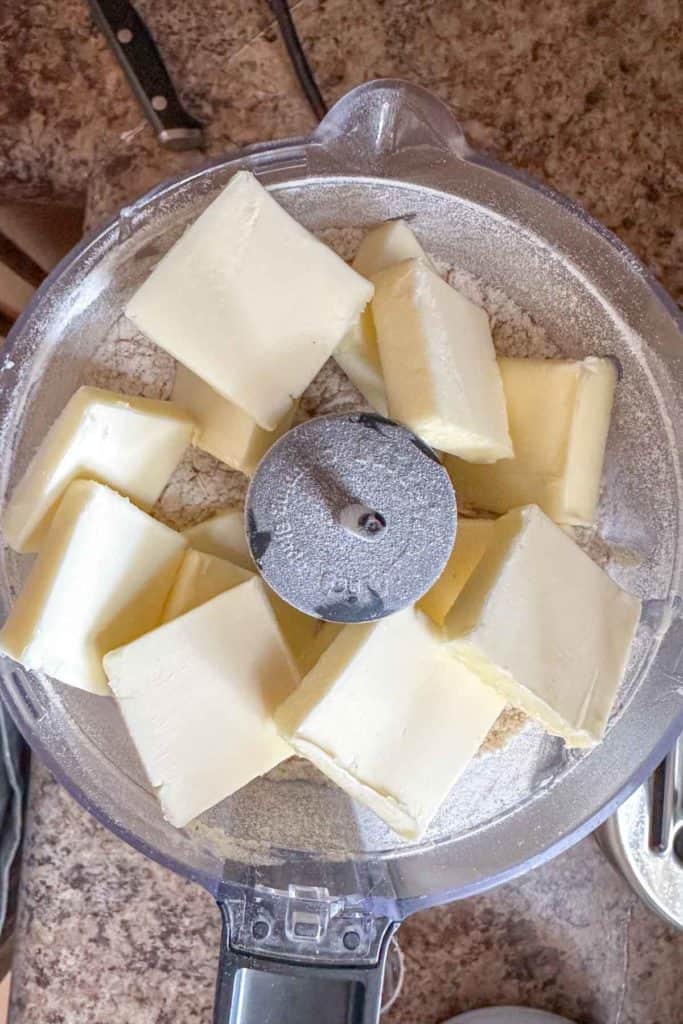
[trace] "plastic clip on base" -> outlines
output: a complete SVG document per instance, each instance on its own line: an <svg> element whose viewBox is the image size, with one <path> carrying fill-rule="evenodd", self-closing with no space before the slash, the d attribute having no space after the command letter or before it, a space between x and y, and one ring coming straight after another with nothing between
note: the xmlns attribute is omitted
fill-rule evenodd
<svg viewBox="0 0 683 1024"><path fill-rule="evenodd" d="M377 962L370 966L349 964L342 966L256 956L234 950L230 943L229 913L226 905L221 903L223 930L214 1019L215 1024L302 1024L309 1021L318 1024L375 1024L379 1021L385 965L393 928L388 927L383 937Z"/></svg>

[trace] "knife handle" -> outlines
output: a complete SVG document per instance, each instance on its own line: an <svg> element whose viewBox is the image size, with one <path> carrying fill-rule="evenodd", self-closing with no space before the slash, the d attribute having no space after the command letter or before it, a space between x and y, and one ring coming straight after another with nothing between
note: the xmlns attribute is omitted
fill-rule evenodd
<svg viewBox="0 0 683 1024"><path fill-rule="evenodd" d="M202 124L186 111L180 100L152 36L142 18L128 0L89 0L92 13L124 71L129 83L158 139L164 146L176 150L199 148L203 143Z"/></svg>
<svg viewBox="0 0 683 1024"><path fill-rule="evenodd" d="M283 41L301 88L318 122L323 119L328 109L306 56L290 10L288 0L268 0L269 7L277 22Z"/></svg>

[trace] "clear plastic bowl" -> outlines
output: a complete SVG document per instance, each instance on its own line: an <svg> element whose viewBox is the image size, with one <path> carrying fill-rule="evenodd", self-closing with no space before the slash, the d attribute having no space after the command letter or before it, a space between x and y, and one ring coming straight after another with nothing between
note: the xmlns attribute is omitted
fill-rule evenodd
<svg viewBox="0 0 683 1024"><path fill-rule="evenodd" d="M683 353L680 318L673 304L623 245L564 198L471 151L450 112L427 92L404 83L380 81L361 87L341 100L311 137L246 150L157 188L126 209L71 253L44 284L13 331L0 363L0 490L7 495L47 429L77 385L88 380L89 360L131 294L161 255L239 168L252 169L294 216L311 229L363 227L392 217L407 216L436 258L463 268L498 287L536 320L565 356L608 354L619 360L621 377L607 454L599 533L610 555L609 571L622 585L644 599L644 611L630 665L604 742L592 752L569 752L530 723L503 748L476 759L449 798L425 840L406 844L302 762L293 762L241 791L182 832L164 823L112 700L82 694L3 661L0 682L4 698L26 739L72 793L102 821L143 852L205 885L229 908L234 943L250 945L247 928L257 903L282 922L260 946L273 956L292 941L298 956L370 963L378 957L376 920L397 921L415 909L478 892L546 860L594 828L664 755L683 724L683 626L680 609L683 421ZM361 914L361 943L348 951L330 924L318 944L289 938L287 921L302 893L336 919ZM0 615L4 616L25 577L29 562L5 549L0 560Z"/></svg>

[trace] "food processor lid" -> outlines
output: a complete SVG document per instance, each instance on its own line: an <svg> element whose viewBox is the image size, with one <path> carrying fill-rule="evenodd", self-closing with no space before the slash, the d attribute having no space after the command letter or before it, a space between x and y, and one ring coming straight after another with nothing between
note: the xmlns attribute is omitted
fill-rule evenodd
<svg viewBox="0 0 683 1024"><path fill-rule="evenodd" d="M380 844L351 850L342 838L325 849L298 849L285 841L265 847L245 835L225 837L221 819L176 833L160 819L151 793L118 766L133 759L123 736L105 746L116 730L98 700L85 695L77 710L66 689L3 662L0 683L7 706L34 749L88 809L133 845L220 895L237 892L297 894L303 885L316 891L313 904L330 912L339 904L396 920L417 909L484 890L546 860L594 829L663 757L683 725L683 619L681 615L681 538L683 423L683 366L680 359L680 325L672 303L623 245L567 201L471 150L450 111L423 89L402 82L378 81L358 88L340 100L310 138L254 147L158 187L132 204L69 255L41 287L8 339L0 365L0 489L4 494L57 409L59 390L42 388L47 367L67 390L78 379L79 357L68 348L87 335L100 314L111 320L148 268L238 169L250 169L307 225L321 231L336 224L367 226L389 216L412 215L432 233L437 259L478 260L502 289L508 272L510 289L521 305L542 316L544 302L560 322L582 323L582 305L589 307L608 337L618 338L625 385L643 392L650 404L636 418L629 409L617 413L608 488L617 488L620 496L609 530L617 543L625 528L653 543L652 556L666 572L652 588L650 571L621 566L618 572L641 585L645 612L622 703L603 743L586 755L564 751L549 738L540 761L523 766L533 790L520 802L487 819L434 833L418 845ZM17 560L7 552L0 562L0 601L6 608L17 591ZM496 753L484 779L486 799L511 781L495 769L502 756ZM638 444L657 463L654 487L632 459ZM239 797L242 820L253 818L249 792ZM275 794L268 813L279 810Z"/></svg>

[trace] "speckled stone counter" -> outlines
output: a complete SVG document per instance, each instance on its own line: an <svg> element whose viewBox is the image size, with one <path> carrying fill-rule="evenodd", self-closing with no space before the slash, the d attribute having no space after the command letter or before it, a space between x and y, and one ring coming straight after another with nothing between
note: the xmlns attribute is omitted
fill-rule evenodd
<svg viewBox="0 0 683 1024"><path fill-rule="evenodd" d="M356 83L378 76L398 76L424 84L452 106L475 145L533 173L578 200L629 243L679 301L683 296L683 138L680 129L683 70L680 59L681 7L676 3L492 0L298 0L293 11L326 98L331 102ZM171 154L159 148L81 0L33 0L0 8L0 198L61 199L85 204L90 225L161 179L235 145L307 132L313 125L263 0L189 0L159 4L139 1L191 110L207 122L207 153ZM27 832L12 1004L11 1024L209 1024L219 936L219 916L209 896L127 848L89 817L35 764ZM677 988L683 954L683 936L663 925L641 905L588 839L550 865L479 899L416 915L399 932L408 967L403 995L385 1019L392 1024L434 1024L463 1009L494 1003L523 1003L553 1010L584 1024L679 1024L683 1013Z"/></svg>
<svg viewBox="0 0 683 1024"><path fill-rule="evenodd" d="M30 815L24 855L24 877L14 975L11 1024L211 1024L212 1003L220 935L219 913L208 893L156 865L119 841L82 810L39 766L34 772ZM383 1020L388 1024L436 1024L465 1009L492 1004L529 1005L557 1012L580 1024L681 1024L680 973L683 956L683 938L649 912L608 864L591 837L555 861L498 890L472 900L415 915L400 928L399 939L407 963L403 993Z"/></svg>

